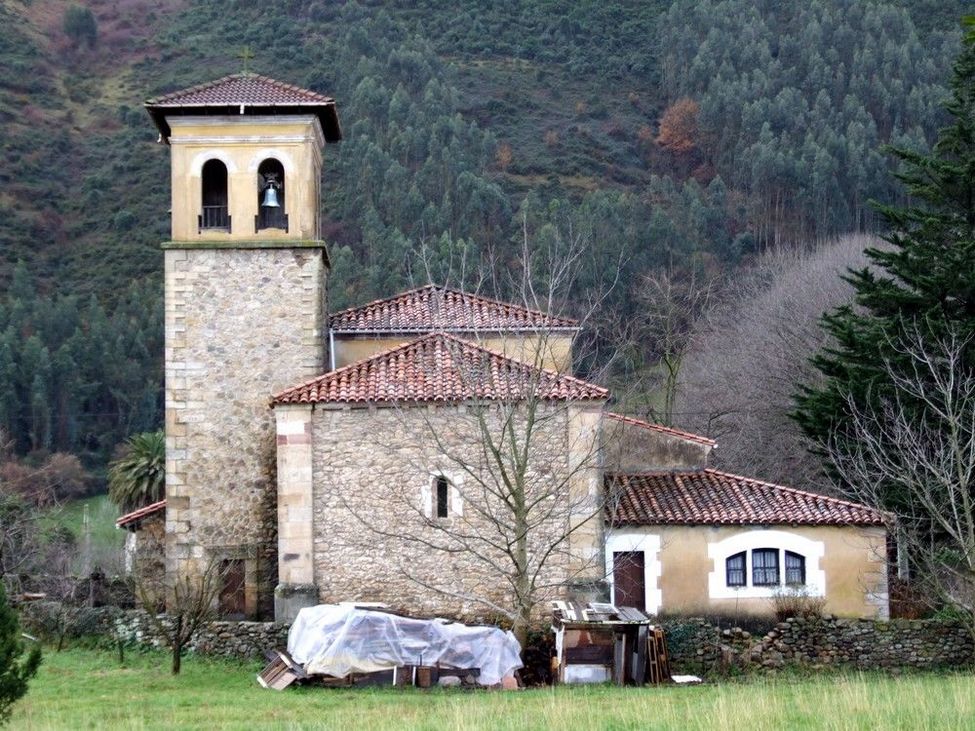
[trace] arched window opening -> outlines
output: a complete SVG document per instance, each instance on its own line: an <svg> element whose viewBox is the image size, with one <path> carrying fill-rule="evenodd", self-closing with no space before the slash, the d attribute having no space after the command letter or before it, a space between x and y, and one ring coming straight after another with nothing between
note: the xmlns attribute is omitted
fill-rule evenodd
<svg viewBox="0 0 975 731"><path fill-rule="evenodd" d="M231 219L228 206L228 175L226 166L222 161L215 159L210 159L202 166L202 198L198 226L199 230L220 230L231 231Z"/></svg>
<svg viewBox="0 0 975 731"><path fill-rule="evenodd" d="M288 231L288 216L286 212L286 195L285 174L283 166L278 160L271 158L263 161L258 168L257 185L258 207L258 213L255 219L255 232L265 229L273 228Z"/></svg>
<svg viewBox="0 0 975 731"><path fill-rule="evenodd" d="M449 514L448 498L449 492L449 483L446 477L442 476L438 476L435 481L436 487L436 517L441 518L446 518Z"/></svg>

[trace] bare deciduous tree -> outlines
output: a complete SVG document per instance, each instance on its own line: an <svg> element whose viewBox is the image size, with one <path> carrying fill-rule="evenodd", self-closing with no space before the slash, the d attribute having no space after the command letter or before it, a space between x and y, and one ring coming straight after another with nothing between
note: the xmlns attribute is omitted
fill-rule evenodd
<svg viewBox="0 0 975 731"><path fill-rule="evenodd" d="M657 362L661 376L648 386L663 395L661 408L649 408L651 418L665 425L673 425L674 412L683 363L691 346L694 325L708 311L717 288L717 278L692 271L681 273L674 270L664 270L644 275L636 289L639 315L632 324L630 338L642 352L645 362Z"/></svg>
<svg viewBox="0 0 975 731"><path fill-rule="evenodd" d="M177 576L160 573L143 573L135 577L136 596L143 609L147 613L157 632L164 640L171 652L171 671L175 675L180 673L182 653L196 632L215 619L218 611L217 602L222 585L223 573L220 561L211 559L200 573L189 573ZM166 613L159 613L165 603Z"/></svg>
<svg viewBox="0 0 975 731"><path fill-rule="evenodd" d="M599 459L599 422L603 395L576 402L557 393L564 377L572 378L571 342L580 334L542 325L516 333L487 331L473 321L461 337L504 352L524 366L506 367L501 378L495 371L498 363L482 351L474 352L459 340L447 340L447 352L428 362L429 374L447 372L460 380L471 397L457 403L439 404L432 411L423 403L401 402L389 409L408 438L394 443L389 435L376 433L376 448L395 452L419 474L428 474L430 482L421 499L415 482L404 484L382 479L382 501L391 501L402 520L393 526L377 525L372 513L344 499L342 504L355 515L363 542L383 540L388 557L403 556L398 571L417 586L506 617L523 647L536 608L565 589L567 579L600 580L601 560L590 548L599 541L604 500ZM536 247L525 233L519 266L508 269L495 268L476 279L484 285L477 293L557 316L568 309L567 294L589 247L584 232L551 233L545 244ZM418 551L443 556L445 566L463 565L461 582L456 569L433 575L410 563ZM606 295L592 292L586 302L574 301L572 311L583 329ZM447 502L463 508L447 510Z"/></svg>
<svg viewBox="0 0 975 731"><path fill-rule="evenodd" d="M807 450L808 443L790 416L796 384L816 382L817 373L808 360L825 345L826 336L819 324L822 314L851 299L853 289L840 277L848 268L865 266L864 247L884 244L867 236L848 236L809 252L782 252L765 255L750 272L740 276L702 322L694 336L693 345L684 362L674 418L680 425L719 440L713 456L716 466L799 487L822 489L822 460Z"/></svg>
<svg viewBox="0 0 975 731"><path fill-rule="evenodd" d="M949 332L932 341L916 323L906 325L902 342L890 343L899 363L886 362L883 373L892 390L875 408L860 405L852 398L848 400L849 425L842 438L838 434L822 445L839 477L841 488L857 500L895 514L899 539L914 570L913 580L933 603L947 604L957 609L975 637L975 374L971 369L972 335Z"/></svg>

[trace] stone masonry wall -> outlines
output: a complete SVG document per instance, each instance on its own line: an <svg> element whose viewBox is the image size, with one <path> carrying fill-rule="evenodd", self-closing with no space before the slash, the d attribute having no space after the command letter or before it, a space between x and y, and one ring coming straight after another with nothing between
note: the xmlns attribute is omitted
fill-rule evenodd
<svg viewBox="0 0 975 731"><path fill-rule="evenodd" d="M170 248L165 251L166 407L167 574L199 572L212 560L245 559L247 612L251 616L273 599L276 568L276 506L274 492L274 426L268 398L275 392L322 373L325 367L324 321L326 309L326 266L322 247L289 248Z"/></svg>
<svg viewBox="0 0 975 731"><path fill-rule="evenodd" d="M712 675L736 667L770 672L788 666L814 668L854 668L860 670L887 670L971 667L975 662L975 650L969 631L959 625L931 620L895 620L887 622L856 619L794 620L778 624L767 636L757 638L739 629L721 629L704 620L669 618L663 621L673 672ZM214 622L192 639L189 649L194 652L233 659L259 659L267 649L287 647L288 624L268 622ZM166 647L149 615L141 610L123 610L112 606L78 610L68 637L97 637L109 648L119 638L129 646ZM32 602L20 608L24 630L43 636L58 608L51 602Z"/></svg>
<svg viewBox="0 0 975 731"><path fill-rule="evenodd" d="M486 619L493 612L472 597L488 598L510 606L511 587L504 582L509 562L495 546L507 537L484 514L485 509L501 520L510 520L510 513L486 495L483 486L458 464L459 459L488 481L497 471L491 469L475 414L468 407L441 405L395 409L316 409L312 419L314 489L314 577L322 601L382 601L414 614L435 614ZM526 482L540 502L533 512L534 518L550 513L532 533L536 540L529 550L536 557L548 538L565 533L571 517L569 492L578 488L565 479L568 472L569 410L564 405L544 406L533 442L531 470ZM570 547L567 541L552 553L540 581L554 596L570 578ZM435 478L440 473L450 480L449 517L437 520ZM503 568L495 570L477 556L489 556Z"/></svg>
<svg viewBox="0 0 975 731"><path fill-rule="evenodd" d="M91 608L76 608L68 618L66 637L71 640L84 639L94 640L98 646L110 649L120 640L125 646L165 649L167 645L157 626L146 612L140 609L122 609L112 606ZM188 649L193 652L232 659L247 659L262 658L268 649L286 648L289 625L273 622L215 621L192 637ZM21 607L21 617L24 629L40 637L50 639L59 619L59 607L55 602L30 602ZM160 618L165 626L169 621L163 614Z"/></svg>
<svg viewBox="0 0 975 731"><path fill-rule="evenodd" d="M926 669L972 666L975 661L975 648L971 634L964 626L933 620L884 620L823 618L813 619L794 618L778 624L764 637L756 637L740 629L721 629L702 619L668 619L663 622L674 672L709 674L737 667L772 671L792 666L812 668L853 668L861 670Z"/></svg>
<svg viewBox="0 0 975 731"><path fill-rule="evenodd" d="M755 646L748 650L748 660L773 668L790 664L849 666L864 669L899 667L926 668L971 665L975 659L972 636L963 626L932 620L906 620L876 621L852 619L809 619L795 618L779 624Z"/></svg>

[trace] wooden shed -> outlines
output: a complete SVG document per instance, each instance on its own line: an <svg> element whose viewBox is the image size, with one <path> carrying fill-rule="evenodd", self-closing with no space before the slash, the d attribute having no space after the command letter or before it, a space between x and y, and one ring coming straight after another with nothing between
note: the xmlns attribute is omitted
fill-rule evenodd
<svg viewBox="0 0 975 731"><path fill-rule="evenodd" d="M556 652L554 674L558 682L567 684L613 682L619 685L657 683L670 678L669 665L662 629L654 625L649 617L641 611L632 607L619 607L606 603L591 603L587 605L572 602L554 601L553 606L553 630L556 635Z"/></svg>

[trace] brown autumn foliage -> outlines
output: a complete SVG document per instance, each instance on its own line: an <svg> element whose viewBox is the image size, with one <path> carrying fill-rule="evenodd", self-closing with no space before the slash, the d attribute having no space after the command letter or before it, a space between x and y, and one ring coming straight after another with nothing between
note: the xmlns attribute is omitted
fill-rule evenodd
<svg viewBox="0 0 975 731"><path fill-rule="evenodd" d="M659 133L655 142L661 147L677 154L686 154L692 151L698 146L699 138L699 129L698 124L699 104L691 98L685 97L676 101L666 109L659 122Z"/></svg>
<svg viewBox="0 0 975 731"><path fill-rule="evenodd" d="M499 169L503 172L507 170L513 158L513 151L510 144L506 142L502 142L497 149L495 157L496 163Z"/></svg>
<svg viewBox="0 0 975 731"><path fill-rule="evenodd" d="M43 506L86 494L90 477L76 456L64 453L53 453L38 466L32 466L22 461L11 459L0 460L0 487L5 490L20 495L34 505Z"/></svg>

